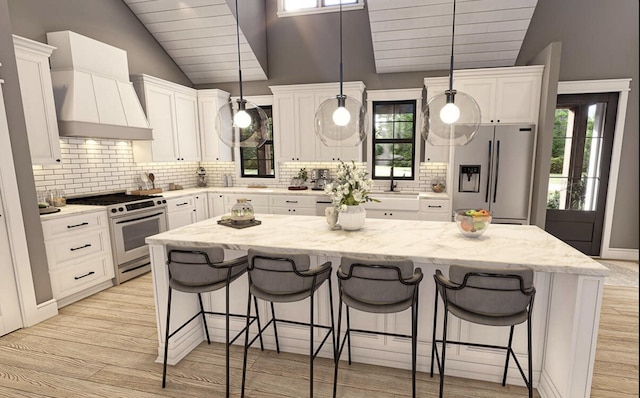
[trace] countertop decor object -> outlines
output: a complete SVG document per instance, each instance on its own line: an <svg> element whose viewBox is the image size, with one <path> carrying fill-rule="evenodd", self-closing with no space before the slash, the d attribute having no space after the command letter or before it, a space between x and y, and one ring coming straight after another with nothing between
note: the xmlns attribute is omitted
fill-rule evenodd
<svg viewBox="0 0 640 398"><path fill-rule="evenodd" d="M261 225L261 221L253 219L243 223L234 222L234 221L230 219L226 219L224 220L219 220L218 219L217 224L237 229L241 229L259 225Z"/></svg>
<svg viewBox="0 0 640 398"><path fill-rule="evenodd" d="M455 221L462 235L468 237L477 238L485 233L491 223L492 218L489 211L482 209L476 210L471 209L467 210L456 210Z"/></svg>
<svg viewBox="0 0 640 398"><path fill-rule="evenodd" d="M467 94L453 89L454 48L455 28L456 0L453 0L453 11L449 81L449 89L430 98L427 102L423 117L423 125L421 131L422 137L432 145L448 146L455 145L464 145L473 139L479 127L481 119L481 113L480 108L474 98Z"/></svg>
<svg viewBox="0 0 640 398"><path fill-rule="evenodd" d="M371 197L370 194L374 186L373 180L368 177L368 172L364 169L360 169L356 166L355 162L347 163L340 161L337 170L336 178L330 183L325 186L325 194L329 195L332 201L333 206L339 211L346 211L348 206L353 206L372 201L375 202L381 202Z"/></svg>
<svg viewBox="0 0 640 398"><path fill-rule="evenodd" d="M231 147L261 147L269 138L268 118L264 110L257 105L243 98L243 90L241 64L240 41L239 25L240 15L238 11L238 0L235 0L235 7L237 48L239 84L239 98L230 100L219 108L216 118L216 125L218 134L221 140L227 145Z"/></svg>
<svg viewBox="0 0 640 398"><path fill-rule="evenodd" d="M432 191L438 193L444 192L445 188L445 184L441 182L437 181L433 181L435 182L432 182L431 187Z"/></svg>
<svg viewBox="0 0 640 398"><path fill-rule="evenodd" d="M348 231L354 231L362 229L364 226L366 218L366 209L362 205L358 204L359 205L347 205L345 210L340 211L338 218L341 226L343 230Z"/></svg>
<svg viewBox="0 0 640 398"><path fill-rule="evenodd" d="M357 146L363 141L367 134L368 128L368 119L366 115L366 108L355 98L348 96L343 93L342 20L342 2L339 2L339 12L340 62L339 67L340 71L339 75L340 91L336 97L330 98L321 103L315 115L314 121L315 133L326 146Z"/></svg>

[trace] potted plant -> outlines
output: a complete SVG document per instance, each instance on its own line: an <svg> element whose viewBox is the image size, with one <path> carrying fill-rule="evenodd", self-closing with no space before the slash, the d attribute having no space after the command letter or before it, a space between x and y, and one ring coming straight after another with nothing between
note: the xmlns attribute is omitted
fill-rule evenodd
<svg viewBox="0 0 640 398"><path fill-rule="evenodd" d="M359 169L353 160L349 165L341 161L337 170L336 179L325 186L325 193L331 197L332 204L339 213L339 222L343 230L357 230L363 227L366 216L366 210L360 204L370 201L377 202L380 201L369 196L374 185L373 180L368 177L368 172L363 169Z"/></svg>
<svg viewBox="0 0 640 398"><path fill-rule="evenodd" d="M308 174L306 168L301 168L298 172L293 178L290 184L294 187L303 187L306 182L308 178Z"/></svg>

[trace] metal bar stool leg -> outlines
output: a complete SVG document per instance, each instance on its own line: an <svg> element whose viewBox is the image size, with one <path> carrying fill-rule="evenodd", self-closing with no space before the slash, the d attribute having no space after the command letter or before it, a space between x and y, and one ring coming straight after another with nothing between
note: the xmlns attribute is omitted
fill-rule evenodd
<svg viewBox="0 0 640 398"><path fill-rule="evenodd" d="M202 316L204 329L205 329L205 333L207 338L207 341L209 345L211 344L206 318L203 305L202 298L200 293L198 293L198 297L200 308L200 312Z"/></svg>
<svg viewBox="0 0 640 398"><path fill-rule="evenodd" d="M334 315L333 308L332 287L331 278L328 279L329 298L331 322L331 330L332 338L334 353L334 361L336 361L336 343L335 328Z"/></svg>
<svg viewBox="0 0 640 398"><path fill-rule="evenodd" d="M258 326L259 336L261 351L264 351L264 347L262 333L262 329L260 320L259 316L257 299L254 295L253 300L254 298L254 305L256 313L256 321Z"/></svg>
<svg viewBox="0 0 640 398"><path fill-rule="evenodd" d="M514 330L514 325L510 326L510 331L508 343L506 356L505 365L502 384L503 388L506 384L506 381L508 369L509 360L512 352L511 348L512 346L512 342Z"/></svg>
<svg viewBox="0 0 640 398"><path fill-rule="evenodd" d="M314 294L312 293L310 297L310 340L309 344L310 364L309 374L310 380L310 393L309 397L312 398L313 396L314 374L314 330Z"/></svg>
<svg viewBox="0 0 640 398"><path fill-rule="evenodd" d="M437 323L438 301L438 290L436 285L435 293L434 308L433 332L432 345L431 360L430 373L430 377L433 377L434 365L434 360L436 357L436 339ZM439 363L438 365L439 369L440 367Z"/></svg>
<svg viewBox="0 0 640 398"><path fill-rule="evenodd" d="M532 354L532 342L531 319L531 315L529 312L529 317L527 320L528 345L528 382L529 398L533 398L532 377L533 377Z"/></svg>
<svg viewBox="0 0 640 398"><path fill-rule="evenodd" d="M417 350L417 333L418 325L417 318L418 314L418 310L417 291L416 293L416 299L413 306L412 311L412 334L411 338L412 342L412 397L415 398L416 396L416 380Z"/></svg>
<svg viewBox="0 0 640 398"><path fill-rule="evenodd" d="M163 374L162 388L165 388L166 382L167 364L168 350L170 330L170 316L171 308L172 288L169 286L168 293L167 317L166 324L166 329L165 338L164 345L165 343L164 350Z"/></svg>
<svg viewBox="0 0 640 398"><path fill-rule="evenodd" d="M225 308L226 312L225 317L225 324L226 328L225 333L225 342L226 364L226 397L229 398L230 374L230 361L229 357L230 353L230 346L229 342L230 336L229 328L230 330L229 299L229 283L227 283L225 290L226 299Z"/></svg>
<svg viewBox="0 0 640 398"><path fill-rule="evenodd" d="M445 369L446 342L446 341L448 314L446 307L445 306L444 317L443 333L442 346L442 359L441 357L442 367L439 366L440 372L440 388L439 397L442 398L443 396L444 379Z"/></svg>
<svg viewBox="0 0 640 398"><path fill-rule="evenodd" d="M245 392L246 372L248 351L249 339L250 316L251 302L251 295L250 290L248 294L247 307L247 313L246 322L244 351L243 362L242 374L241 393L241 397L244 398Z"/></svg>
<svg viewBox="0 0 640 398"><path fill-rule="evenodd" d="M280 353L279 342L277 330L276 321L275 311L273 302L271 302L270 305L271 306L272 320L276 345L276 349L277 353Z"/></svg>
<svg viewBox="0 0 640 398"><path fill-rule="evenodd" d="M338 317L336 331L337 345L334 347L335 353L334 379L333 392L333 398L337 397L336 396L337 390L337 380L338 376L339 362L342 350L342 346L340 338L340 333L342 317L342 300L340 296L339 300Z"/></svg>
<svg viewBox="0 0 640 398"><path fill-rule="evenodd" d="M350 324L349 307L350 306L346 305L346 315L347 325L346 334L347 338L348 358L348 362L350 366L352 364L351 357L351 342L350 335L351 331Z"/></svg>

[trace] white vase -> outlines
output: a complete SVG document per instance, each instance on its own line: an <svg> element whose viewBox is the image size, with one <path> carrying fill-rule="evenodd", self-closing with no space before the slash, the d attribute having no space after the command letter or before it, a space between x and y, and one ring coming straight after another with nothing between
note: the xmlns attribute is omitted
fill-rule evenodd
<svg viewBox="0 0 640 398"><path fill-rule="evenodd" d="M356 205L354 206L347 206L347 210L339 212L339 223L343 230L357 230L361 229L364 225L366 217L366 211L364 207L360 205Z"/></svg>

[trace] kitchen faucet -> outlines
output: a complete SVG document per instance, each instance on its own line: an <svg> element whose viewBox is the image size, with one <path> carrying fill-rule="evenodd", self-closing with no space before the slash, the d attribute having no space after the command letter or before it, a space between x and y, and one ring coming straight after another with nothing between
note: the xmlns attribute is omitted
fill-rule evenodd
<svg viewBox="0 0 640 398"><path fill-rule="evenodd" d="M394 190L397 186L397 183L394 183L394 166L391 166L390 173L390 188L389 192L394 192Z"/></svg>

